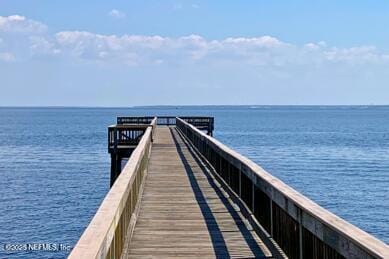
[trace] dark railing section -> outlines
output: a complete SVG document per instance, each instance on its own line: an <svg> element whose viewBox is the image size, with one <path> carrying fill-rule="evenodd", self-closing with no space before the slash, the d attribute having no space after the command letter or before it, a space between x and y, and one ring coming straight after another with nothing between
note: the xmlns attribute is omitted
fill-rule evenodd
<svg viewBox="0 0 389 259"><path fill-rule="evenodd" d="M151 122L155 117L146 116L142 117L127 117L121 116L123 117L117 117L117 124L150 124ZM158 125L162 125L171 126L176 125L176 116L157 116L157 120L156 124Z"/></svg>
<svg viewBox="0 0 389 259"><path fill-rule="evenodd" d="M254 190L254 201L260 205L261 206L254 206L254 215L255 217L260 223L268 233L271 233L271 216L270 211L271 201L268 195L255 185Z"/></svg>
<svg viewBox="0 0 389 259"><path fill-rule="evenodd" d="M108 127L108 148L109 152L114 151L121 148L128 148L128 146L136 146L139 142L144 133L149 125L121 125L114 125Z"/></svg>
<svg viewBox="0 0 389 259"><path fill-rule="evenodd" d="M385 244L345 221L340 219L269 174L253 162L230 149L211 137L207 136L183 120L177 119L177 127L186 138L213 167L218 175L224 182L245 204L247 210L263 228L268 236L272 237L287 256L294 259L307 258L384 258Z"/></svg>
<svg viewBox="0 0 389 259"><path fill-rule="evenodd" d="M179 118L194 126L198 129L204 131L209 135L212 136L214 128L214 117L198 116L180 116ZM150 124L155 117L148 116L140 117L128 117L122 116L117 118L117 124L132 125L137 125L142 124L146 125ZM156 116L157 118L156 125L175 126L177 117L175 116Z"/></svg>
<svg viewBox="0 0 389 259"><path fill-rule="evenodd" d="M149 116L137 117L127 117L119 116L121 117L117 117L117 124L150 124L154 118L154 117Z"/></svg>
<svg viewBox="0 0 389 259"><path fill-rule="evenodd" d="M272 233L274 239L277 243L283 250L287 254L289 258L300 258L299 239L300 235L299 230L299 223L280 207L274 202L272 202L272 215L273 229ZM310 258L305 255L304 259L305 258Z"/></svg>
<svg viewBox="0 0 389 259"><path fill-rule="evenodd" d="M153 128L152 133L154 137L156 125L172 126L176 125L177 118L173 116L163 116L153 117L149 116L139 117L129 117L121 116L117 118L117 124L108 127L108 151L111 155L111 187L122 170L122 161L129 158L141 139L147 128L151 126ZM206 131L208 135L212 135L214 127L214 117L191 117L187 116L181 118L201 130Z"/></svg>
<svg viewBox="0 0 389 259"><path fill-rule="evenodd" d="M214 125L214 118L212 117L206 117L192 116L190 117L178 117L181 119L194 126L200 130L206 131L208 136L209 135L211 136L213 135Z"/></svg>
<svg viewBox="0 0 389 259"><path fill-rule="evenodd" d="M155 131L156 118L152 117L117 117L118 125L113 125L108 127L108 151L111 155L111 177L110 186L112 186L122 170L122 161L128 159L139 143L147 129L147 128L152 127L152 137Z"/></svg>
<svg viewBox="0 0 389 259"><path fill-rule="evenodd" d="M173 126L176 125L176 117L174 116L158 116L157 119L157 125Z"/></svg>
<svg viewBox="0 0 389 259"><path fill-rule="evenodd" d="M313 234L309 231L307 229L303 228L302 233L302 237L304 241L302 249L305 256L305 258L324 258L339 259L343 259L344 257L335 251L329 246L325 244L323 246L323 242Z"/></svg>

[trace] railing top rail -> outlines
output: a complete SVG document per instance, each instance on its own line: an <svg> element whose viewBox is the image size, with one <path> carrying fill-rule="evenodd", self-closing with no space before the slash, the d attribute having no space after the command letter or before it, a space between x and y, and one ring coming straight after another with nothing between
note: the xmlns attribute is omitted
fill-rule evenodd
<svg viewBox="0 0 389 259"><path fill-rule="evenodd" d="M149 119L151 120L156 116L117 116L117 120L135 120L139 119L141 120L145 120Z"/></svg>
<svg viewBox="0 0 389 259"><path fill-rule="evenodd" d="M383 258L389 258L389 246L380 240L332 213L311 200L266 171L261 167L249 159L228 147L219 141L212 137L207 135L189 123L177 117L177 120L189 127L206 141L216 147L220 151L234 158L247 167L259 177L273 188L277 190L288 199L292 201L301 209L320 221L330 228L340 233L351 240L370 253L375 256Z"/></svg>
<svg viewBox="0 0 389 259"><path fill-rule="evenodd" d="M157 117L117 117L117 124L114 124L107 127L110 128L122 128L141 127L154 126L157 120ZM122 120L127 118L132 119L134 119L135 122L131 123L124 123ZM146 123L142 123L145 122L146 120ZM141 123L138 122L143 122Z"/></svg>
<svg viewBox="0 0 389 259"><path fill-rule="evenodd" d="M151 140L152 128L148 127L124 168L104 199L90 223L75 246L70 255L69 258L106 258L103 253L107 252L109 244L107 244L107 235L116 226L122 203L126 193L134 180L141 161L145 151L146 152Z"/></svg>
<svg viewBox="0 0 389 259"><path fill-rule="evenodd" d="M137 128L141 129L146 128L153 125L149 124L118 124L116 125L111 125L107 128L112 129L116 128L121 129L137 129Z"/></svg>
<svg viewBox="0 0 389 259"><path fill-rule="evenodd" d="M214 119L214 117L208 116L178 116L178 118L185 119L183 118L187 119L185 118L193 119L191 118L196 119Z"/></svg>
<svg viewBox="0 0 389 259"><path fill-rule="evenodd" d="M178 116L168 115L160 115L158 116L121 116L117 117L117 124L121 125L122 124L130 124L128 125L137 124L150 124L148 123L140 123L138 122L151 121L156 118L159 119L176 119L177 117ZM179 118L186 120L206 120L213 121L215 117L207 116L179 116Z"/></svg>

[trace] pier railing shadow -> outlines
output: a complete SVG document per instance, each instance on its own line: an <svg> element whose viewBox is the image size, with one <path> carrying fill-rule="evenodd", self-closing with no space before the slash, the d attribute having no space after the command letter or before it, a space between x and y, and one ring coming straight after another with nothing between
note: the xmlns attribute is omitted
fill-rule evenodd
<svg viewBox="0 0 389 259"><path fill-rule="evenodd" d="M263 230L289 258L389 258L389 251L386 244L321 207L306 197L267 172L250 160L234 151L215 139L205 134L192 125L177 117L176 126L196 150L212 167L223 183L228 186L244 204L243 209L250 213L254 221L258 222Z"/></svg>
<svg viewBox="0 0 389 259"><path fill-rule="evenodd" d="M196 194L196 198L207 225L214 247L215 254L219 258L226 258L226 254L228 257L228 249L224 239L223 234L218 225L214 215L207 202L198 183L191 166L188 161L180 144L179 145L178 137L182 140L187 150L191 155L199 167L199 168L206 178L208 182L232 217L236 226L237 226L246 243L255 257L256 258L265 258L264 254L256 242L254 237L237 212L216 184L209 171L210 169L206 167L185 141L179 136L177 131L171 128L170 130L179 155L184 165L184 167L188 175L190 182L192 188Z"/></svg>

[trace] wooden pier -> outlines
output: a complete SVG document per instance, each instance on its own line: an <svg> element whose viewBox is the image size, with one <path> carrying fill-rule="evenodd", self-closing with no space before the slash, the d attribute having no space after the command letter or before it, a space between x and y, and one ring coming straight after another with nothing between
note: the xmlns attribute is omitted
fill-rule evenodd
<svg viewBox="0 0 389 259"><path fill-rule="evenodd" d="M90 224L70 254L69 258L251 258L389 258L389 249L386 244L338 217L321 207L268 173L256 164L227 147L212 137L214 120L210 117L118 117L117 124L109 127L108 138L108 149L111 155L111 188ZM123 159L128 160L124 168L121 166Z"/></svg>

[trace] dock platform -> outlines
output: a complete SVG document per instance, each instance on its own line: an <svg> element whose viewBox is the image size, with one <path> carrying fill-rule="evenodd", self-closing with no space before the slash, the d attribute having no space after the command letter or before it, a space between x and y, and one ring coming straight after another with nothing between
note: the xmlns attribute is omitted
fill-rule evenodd
<svg viewBox="0 0 389 259"><path fill-rule="evenodd" d="M213 137L214 125L214 117L194 116L180 117L166 116L148 117L117 117L117 124L108 127L108 151L111 156L111 187L96 213L69 256L70 259L85 259L168 258L279 258L302 259L375 259L389 259L389 247L385 243L323 208L266 171L257 164L228 147Z"/></svg>
<svg viewBox="0 0 389 259"><path fill-rule="evenodd" d="M145 179L145 185L141 200L139 214L129 248L126 252L126 258L154 258L158 257L199 258L263 258L270 257L271 253L258 236L226 192L222 189L217 181L212 175L209 168L198 158L174 127L160 126L157 131L151 152L149 170Z"/></svg>

